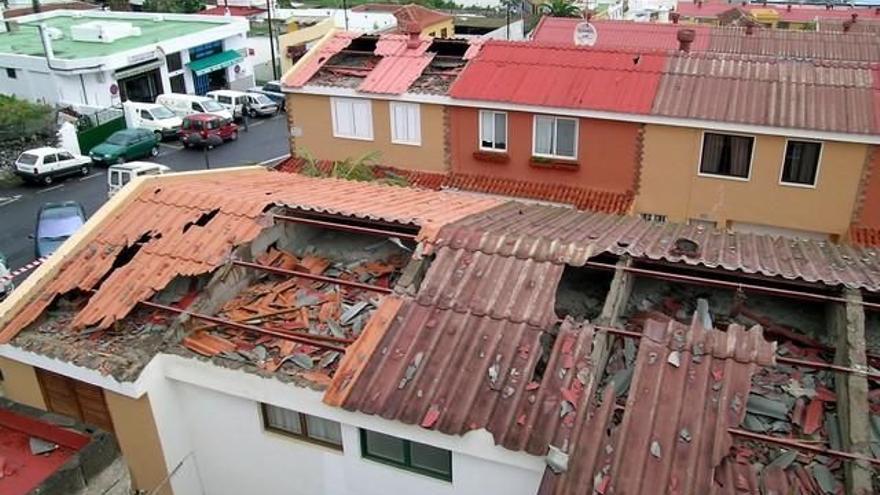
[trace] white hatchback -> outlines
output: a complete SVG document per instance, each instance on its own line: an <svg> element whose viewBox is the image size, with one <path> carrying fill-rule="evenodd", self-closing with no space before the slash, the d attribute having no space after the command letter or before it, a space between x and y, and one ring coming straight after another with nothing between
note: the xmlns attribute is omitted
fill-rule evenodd
<svg viewBox="0 0 880 495"><path fill-rule="evenodd" d="M73 154L62 148L43 147L26 151L20 154L15 163L15 173L28 181L49 185L53 183L55 178L72 175L79 175L86 176L90 174L91 158Z"/></svg>

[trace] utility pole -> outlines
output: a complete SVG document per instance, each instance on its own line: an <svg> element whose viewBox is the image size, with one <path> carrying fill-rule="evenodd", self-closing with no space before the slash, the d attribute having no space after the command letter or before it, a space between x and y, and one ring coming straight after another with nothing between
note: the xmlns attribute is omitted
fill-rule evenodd
<svg viewBox="0 0 880 495"><path fill-rule="evenodd" d="M275 42L272 14L272 0L266 0L267 4L267 10L270 44L270 51L273 79L274 81L279 79L277 66L276 65Z"/></svg>
<svg viewBox="0 0 880 495"><path fill-rule="evenodd" d="M346 31L348 31L349 30L348 13L347 1L346 0L342 0L344 19L344 26Z"/></svg>

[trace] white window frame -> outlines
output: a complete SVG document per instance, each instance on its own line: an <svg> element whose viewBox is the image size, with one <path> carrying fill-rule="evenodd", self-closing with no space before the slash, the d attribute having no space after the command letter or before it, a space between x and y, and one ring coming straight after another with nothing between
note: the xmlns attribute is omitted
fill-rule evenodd
<svg viewBox="0 0 880 495"><path fill-rule="evenodd" d="M753 171L754 159L756 150L758 146L758 141L757 136L748 134L722 131L703 130L701 133L700 144L697 159L697 175L701 177L736 181L743 182L750 182ZM705 142L705 137L706 133L726 135L752 138L753 144L749 159L749 171L747 177L740 177L718 174L705 173L701 171L702 161L702 155Z"/></svg>
<svg viewBox="0 0 880 495"><path fill-rule="evenodd" d="M421 118L420 109L421 105L417 103L399 102L392 101L389 105L390 121L391 129L392 143L397 144L413 146L421 146ZM415 140L407 140L396 135L396 108L404 108L408 111L414 108L417 126L414 133L413 132Z"/></svg>
<svg viewBox="0 0 880 495"><path fill-rule="evenodd" d="M494 110L479 110L478 115L478 146L481 151L500 153L507 153L509 145L508 137L509 135L509 117L507 112ZM493 137L492 142L495 142L495 121L494 117L498 114L503 114L505 118L505 134L504 138L505 148L484 147L482 143L483 129L483 114L488 113L492 115L493 129Z"/></svg>
<svg viewBox="0 0 880 495"><path fill-rule="evenodd" d="M545 114L533 114L532 151L532 156L538 157L572 161L577 161L579 154L579 119L570 117ZM559 120L567 120L574 121L575 125L574 130L573 155L569 156L564 155L539 153L536 149L537 141L537 119L540 117L548 117L554 119L554 138L558 135L557 128ZM555 150L557 146L555 140L550 146Z"/></svg>
<svg viewBox="0 0 880 495"><path fill-rule="evenodd" d="M331 115L333 136L338 138L367 141L373 141L374 137L372 110L372 101L368 99L337 97L331 98ZM338 129L337 106L342 103L361 104L366 104L367 121L369 124L367 131L368 136L348 135L340 133ZM354 123L354 112L352 118Z"/></svg>
<svg viewBox="0 0 880 495"><path fill-rule="evenodd" d="M790 187L809 189L816 189L819 181L824 151L824 142L815 140L788 138L786 138L785 145L783 149L781 162L779 172L779 185ZM820 148L818 156L815 175L813 184L806 184L787 182L783 180L785 163L788 146L790 141L813 143L819 144Z"/></svg>

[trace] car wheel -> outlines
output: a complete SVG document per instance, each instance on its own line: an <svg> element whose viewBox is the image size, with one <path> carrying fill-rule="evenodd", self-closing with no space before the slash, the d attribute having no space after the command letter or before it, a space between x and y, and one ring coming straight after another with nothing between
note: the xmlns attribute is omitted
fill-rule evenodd
<svg viewBox="0 0 880 495"><path fill-rule="evenodd" d="M248 113L250 117L252 119L257 117L257 113L256 110L252 109L249 109Z"/></svg>
<svg viewBox="0 0 880 495"><path fill-rule="evenodd" d="M41 180L42 184L46 185L47 186L51 185L53 182L53 177L50 175L45 175Z"/></svg>
<svg viewBox="0 0 880 495"><path fill-rule="evenodd" d="M233 132L230 136L230 140L233 141L237 140L239 136L238 133L238 131L233 131Z"/></svg>
<svg viewBox="0 0 880 495"><path fill-rule="evenodd" d="M151 149L150 154L151 157L156 157L159 155L160 151L158 146L156 146Z"/></svg>
<svg viewBox="0 0 880 495"><path fill-rule="evenodd" d="M163 138L161 131L154 131L155 139L156 137L157 142L162 142Z"/></svg>
<svg viewBox="0 0 880 495"><path fill-rule="evenodd" d="M90 168L88 166L84 165L80 167L80 174L83 176L88 176L90 172Z"/></svg>

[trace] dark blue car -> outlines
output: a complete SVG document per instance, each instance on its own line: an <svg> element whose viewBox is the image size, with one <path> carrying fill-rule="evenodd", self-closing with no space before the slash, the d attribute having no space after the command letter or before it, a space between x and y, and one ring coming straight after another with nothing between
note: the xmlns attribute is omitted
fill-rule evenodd
<svg viewBox="0 0 880 495"><path fill-rule="evenodd" d="M80 204L74 201L68 201L59 203L46 203L40 208L37 219L35 234L35 256L39 258L49 256L66 240L72 235L84 224L86 219L84 210Z"/></svg>

